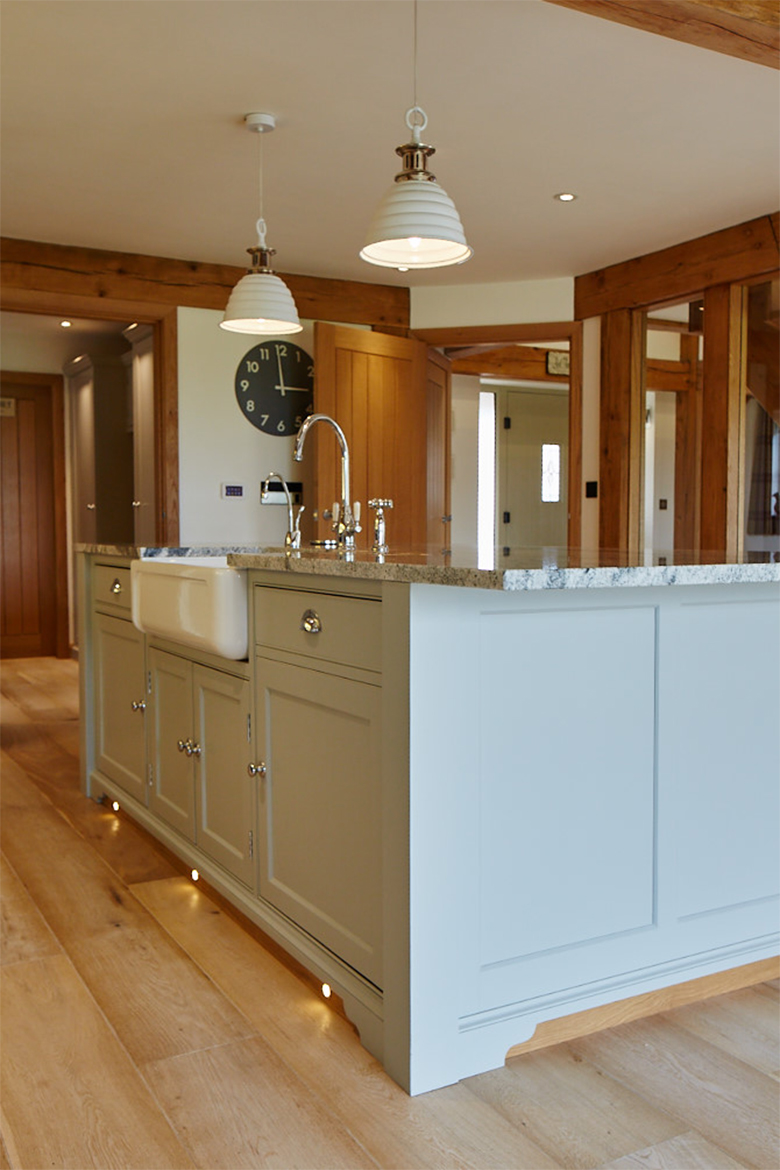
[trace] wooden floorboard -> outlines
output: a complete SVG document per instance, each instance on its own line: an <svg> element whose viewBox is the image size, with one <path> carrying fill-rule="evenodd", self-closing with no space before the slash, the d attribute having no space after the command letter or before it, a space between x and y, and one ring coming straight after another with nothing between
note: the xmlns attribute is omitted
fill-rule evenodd
<svg viewBox="0 0 780 1170"><path fill-rule="evenodd" d="M685 1128L678 1120L652 1105L623 1084L607 1076L564 1046L557 1047L512 1059L509 1063L510 1077L505 1068L464 1081L472 1092L523 1131L561 1165L569 1167L594 1167L640 1148L681 1134Z"/></svg>
<svg viewBox="0 0 780 1170"><path fill-rule="evenodd" d="M748 1065L686 1031L660 1019L650 1018L571 1042L572 1051L608 1075L632 1087L654 1105L682 1121L685 1129L697 1132L736 1160L755 1167L770 1168L780 1165L780 1134L777 1083Z"/></svg>
<svg viewBox="0 0 780 1170"><path fill-rule="evenodd" d="M744 1167L744 1163L738 1162L696 1133L687 1133L659 1144L623 1157L607 1165L603 1170L739 1170Z"/></svg>
<svg viewBox="0 0 780 1170"><path fill-rule="evenodd" d="M558 1167L663 1170L778 1169L779 980L758 985L539 1051L513 1056L503 1069L410 1099L359 1044L354 1028L231 914L183 875L182 867L141 829L79 793L77 665L52 659L4 660L0 666L2 734L0 917L2 925L2 1095L0 1169L175 1167L325 1170L332 1167L540 1170Z"/></svg>
<svg viewBox="0 0 780 1170"><path fill-rule="evenodd" d="M3 969L2 1020L2 1094L5 1142L13 1166L35 1168L52 1167L82 1170L86 1167L115 1168L188 1167L194 1165L140 1075L65 955L15 964Z"/></svg>
<svg viewBox="0 0 780 1170"><path fill-rule="evenodd" d="M41 958L60 953L61 948L39 911L4 856L0 860L0 964L4 965Z"/></svg>

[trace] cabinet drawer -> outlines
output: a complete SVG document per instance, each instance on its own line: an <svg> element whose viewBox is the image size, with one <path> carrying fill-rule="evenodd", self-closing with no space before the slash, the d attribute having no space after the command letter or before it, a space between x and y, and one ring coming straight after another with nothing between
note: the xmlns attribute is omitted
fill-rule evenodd
<svg viewBox="0 0 780 1170"><path fill-rule="evenodd" d="M96 564L93 570L94 603L98 606L110 606L112 610L119 609L125 611L129 617L131 606L131 585L129 568L117 567L112 565Z"/></svg>
<svg viewBox="0 0 780 1170"><path fill-rule="evenodd" d="M291 652L317 659L375 671L381 671L381 602L373 600L266 587L256 587L254 593L255 636L258 645ZM306 623L319 629L308 633L303 622L310 613L314 616Z"/></svg>

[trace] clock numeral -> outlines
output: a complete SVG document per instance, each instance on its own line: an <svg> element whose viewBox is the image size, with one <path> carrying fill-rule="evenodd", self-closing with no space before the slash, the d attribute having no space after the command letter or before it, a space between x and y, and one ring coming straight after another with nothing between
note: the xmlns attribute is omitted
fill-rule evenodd
<svg viewBox="0 0 780 1170"><path fill-rule="evenodd" d="M298 415L295 418L295 426L296 430L300 429L302 422L302 416Z"/></svg>
<svg viewBox="0 0 780 1170"><path fill-rule="evenodd" d="M287 358L287 348L286 344L282 343L276 343L275 347L277 355L281 358Z"/></svg>
<svg viewBox="0 0 780 1170"><path fill-rule="evenodd" d="M286 432L286 426L284 420L280 420L277 426L277 432L282 433Z"/></svg>
<svg viewBox="0 0 780 1170"><path fill-rule="evenodd" d="M269 414L262 414L261 417L262 420L261 425L264 430L269 420Z"/></svg>
<svg viewBox="0 0 780 1170"><path fill-rule="evenodd" d="M253 399L247 399L245 406L248 413L254 412L255 408L255 403Z"/></svg>
<svg viewBox="0 0 780 1170"><path fill-rule="evenodd" d="M310 364L308 367L308 376L309 378L313 378L314 374L314 369L313 365Z"/></svg>
<svg viewBox="0 0 780 1170"><path fill-rule="evenodd" d="M250 383L248 379L242 379L240 383L240 389L245 392L249 389Z"/></svg>

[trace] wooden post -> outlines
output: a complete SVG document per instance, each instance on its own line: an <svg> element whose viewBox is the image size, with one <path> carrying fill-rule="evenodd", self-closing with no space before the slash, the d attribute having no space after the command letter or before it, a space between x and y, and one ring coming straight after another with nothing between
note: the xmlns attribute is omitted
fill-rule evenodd
<svg viewBox="0 0 780 1170"><path fill-rule="evenodd" d="M644 314L638 311L623 309L606 313L602 319L601 365L599 543L601 551L637 554L641 543L642 487L644 452L644 374L645 328Z"/></svg>
<svg viewBox="0 0 780 1170"><path fill-rule="evenodd" d="M687 388L675 394L675 493L674 548L676 554L699 549L700 492L699 470L701 453L701 371L699 359L699 335L683 334L680 340L682 362L688 365Z"/></svg>
<svg viewBox="0 0 780 1170"><path fill-rule="evenodd" d="M738 284L722 284L706 289L704 297L704 357L703 362L700 539L701 555L707 559L732 559L740 556L744 546L743 518L744 476L744 366L746 357L743 344L746 298L746 288Z"/></svg>

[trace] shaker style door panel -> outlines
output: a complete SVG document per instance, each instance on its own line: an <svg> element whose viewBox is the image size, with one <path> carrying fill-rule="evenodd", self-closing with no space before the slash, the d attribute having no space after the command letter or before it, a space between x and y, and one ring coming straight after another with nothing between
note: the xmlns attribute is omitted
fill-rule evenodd
<svg viewBox="0 0 780 1170"><path fill-rule="evenodd" d="M260 894L378 986L382 980L380 688L257 656L257 750L268 768L261 790Z"/></svg>
<svg viewBox="0 0 780 1170"><path fill-rule="evenodd" d="M254 806L255 781L246 773L250 755L248 718L250 707L250 681L194 664L193 671L196 751L193 757L195 761L197 824L197 844L207 853L248 886L253 886Z"/></svg>
<svg viewBox="0 0 780 1170"><path fill-rule="evenodd" d="M129 621L97 613L94 626L96 765L99 771L141 802L146 804L145 761L145 710L146 696L143 636Z"/></svg>
<svg viewBox="0 0 780 1170"><path fill-rule="evenodd" d="M150 788L149 806L158 816L191 840L195 839L195 817L192 756L179 748L179 744L193 743L192 668L189 661L153 648L149 652L149 666L152 678L151 710L152 714L152 784Z"/></svg>

